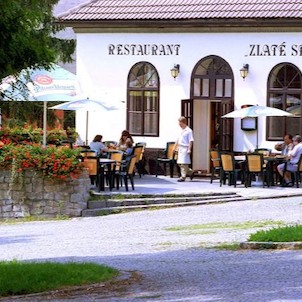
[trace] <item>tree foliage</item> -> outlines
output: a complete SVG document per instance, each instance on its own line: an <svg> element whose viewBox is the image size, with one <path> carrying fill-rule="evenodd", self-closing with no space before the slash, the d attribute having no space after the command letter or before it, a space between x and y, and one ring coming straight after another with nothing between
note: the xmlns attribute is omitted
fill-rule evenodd
<svg viewBox="0 0 302 302"><path fill-rule="evenodd" d="M60 61L65 62L72 62L71 56L75 48L75 40L59 39L54 35L62 29L62 26L55 24L53 14L53 7L59 0L0 0L0 9L1 13L0 24L0 78L20 72L23 69L29 67L41 67L48 68L50 64Z"/></svg>
<svg viewBox="0 0 302 302"><path fill-rule="evenodd" d="M60 39L54 35L64 28L56 23L53 14L53 9L58 0L0 0L0 9L1 13L0 24L0 80L10 75L15 75L17 79L19 73L26 68L37 68L42 67L46 69L50 69L50 65L60 61L64 63L72 61L72 55L75 49L75 40ZM35 102L21 102L24 104L19 104L12 102L1 101L6 96L7 99L12 99L0 89L0 104L3 114L7 117L16 121L33 121L40 125L42 113L42 104ZM24 83L20 81L14 84L14 89L20 90L24 94L29 93L23 89ZM54 121L54 113L48 113L50 124Z"/></svg>

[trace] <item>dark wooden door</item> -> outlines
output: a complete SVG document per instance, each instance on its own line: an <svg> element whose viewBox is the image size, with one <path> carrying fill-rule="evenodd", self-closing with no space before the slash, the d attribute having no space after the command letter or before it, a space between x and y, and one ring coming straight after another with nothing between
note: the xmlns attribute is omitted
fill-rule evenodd
<svg viewBox="0 0 302 302"><path fill-rule="evenodd" d="M220 139L219 146L220 150L224 150L233 151L233 119L227 118L221 118L220 129ZM221 103L221 116L222 116L234 110L234 108L232 100L222 100Z"/></svg>
<svg viewBox="0 0 302 302"><path fill-rule="evenodd" d="M185 99L181 100L181 115L185 117L187 120L188 125L193 131L193 99Z"/></svg>

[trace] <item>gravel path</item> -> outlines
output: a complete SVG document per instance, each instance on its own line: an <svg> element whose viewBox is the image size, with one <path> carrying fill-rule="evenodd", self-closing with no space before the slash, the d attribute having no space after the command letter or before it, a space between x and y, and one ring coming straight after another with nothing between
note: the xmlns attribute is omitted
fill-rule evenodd
<svg viewBox="0 0 302 302"><path fill-rule="evenodd" d="M302 301L302 251L223 251L204 248L224 242L228 243L244 241L254 229L242 229L231 226L235 223L244 223L248 221L282 221L288 223L302 222L302 197L285 199L259 200L200 206L137 212L93 218L83 218L63 221L20 223L0 226L0 260L19 259L17 260L92 261L109 265L125 271L137 271L143 278L130 286L125 291L113 292L110 296L95 293L62 299L52 299L47 301L245 301ZM166 228L210 223L223 223L225 228L171 231ZM17 301L45 301L40 297L18 298Z"/></svg>

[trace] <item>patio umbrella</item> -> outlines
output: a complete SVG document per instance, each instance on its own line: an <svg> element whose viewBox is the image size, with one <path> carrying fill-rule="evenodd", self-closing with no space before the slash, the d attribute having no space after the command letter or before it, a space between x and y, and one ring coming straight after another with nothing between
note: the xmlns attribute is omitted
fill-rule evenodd
<svg viewBox="0 0 302 302"><path fill-rule="evenodd" d="M251 106L236 110L233 111L222 116L222 118L241 118L254 117L258 119L258 117L262 116L266 117L273 116L294 116L294 115L286 111L277 108L264 106L254 105L255 106ZM256 140L257 138L256 148L258 148L258 126L257 129L257 134Z"/></svg>
<svg viewBox="0 0 302 302"><path fill-rule="evenodd" d="M52 101L60 101L65 102L74 100L76 96L80 94L80 86L74 74L57 65L53 64L49 70L43 68L39 69L25 69L21 71L18 78L10 76L2 80L0 87L0 92L5 94L3 101L40 101L44 103L43 112L43 146L46 146L47 118L47 102Z"/></svg>
<svg viewBox="0 0 302 302"><path fill-rule="evenodd" d="M86 132L85 143L87 146L88 142L88 133L89 115L89 111L105 111L116 110L117 108L113 106L108 106L106 105L102 102L97 100L93 100L88 98L84 99L79 99L72 101L60 104L49 108L49 109L64 110L85 111L86 111Z"/></svg>

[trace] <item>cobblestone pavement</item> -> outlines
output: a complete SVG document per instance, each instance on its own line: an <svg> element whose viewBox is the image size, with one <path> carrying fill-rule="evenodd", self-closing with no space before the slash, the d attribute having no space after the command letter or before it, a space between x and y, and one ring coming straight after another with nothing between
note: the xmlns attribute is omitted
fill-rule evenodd
<svg viewBox="0 0 302 302"><path fill-rule="evenodd" d="M94 292L85 294L60 296L34 296L25 298L11 299L5 298L0 301L151 301L267 301L302 301L302 251L230 251L206 248L218 244L244 241L254 229L241 227L252 221L267 221L268 226L275 222L294 223L301 222L302 215L302 196L280 199L254 200L224 204L218 204L151 211L144 211L92 218L81 218L63 221L32 222L0 225L0 260L17 259L21 260L84 261L92 261L109 265L124 271L137 272L141 277L137 281L121 289L108 292ZM183 230L167 229L182 226L189 226L197 224L208 224L209 229L189 228Z"/></svg>

